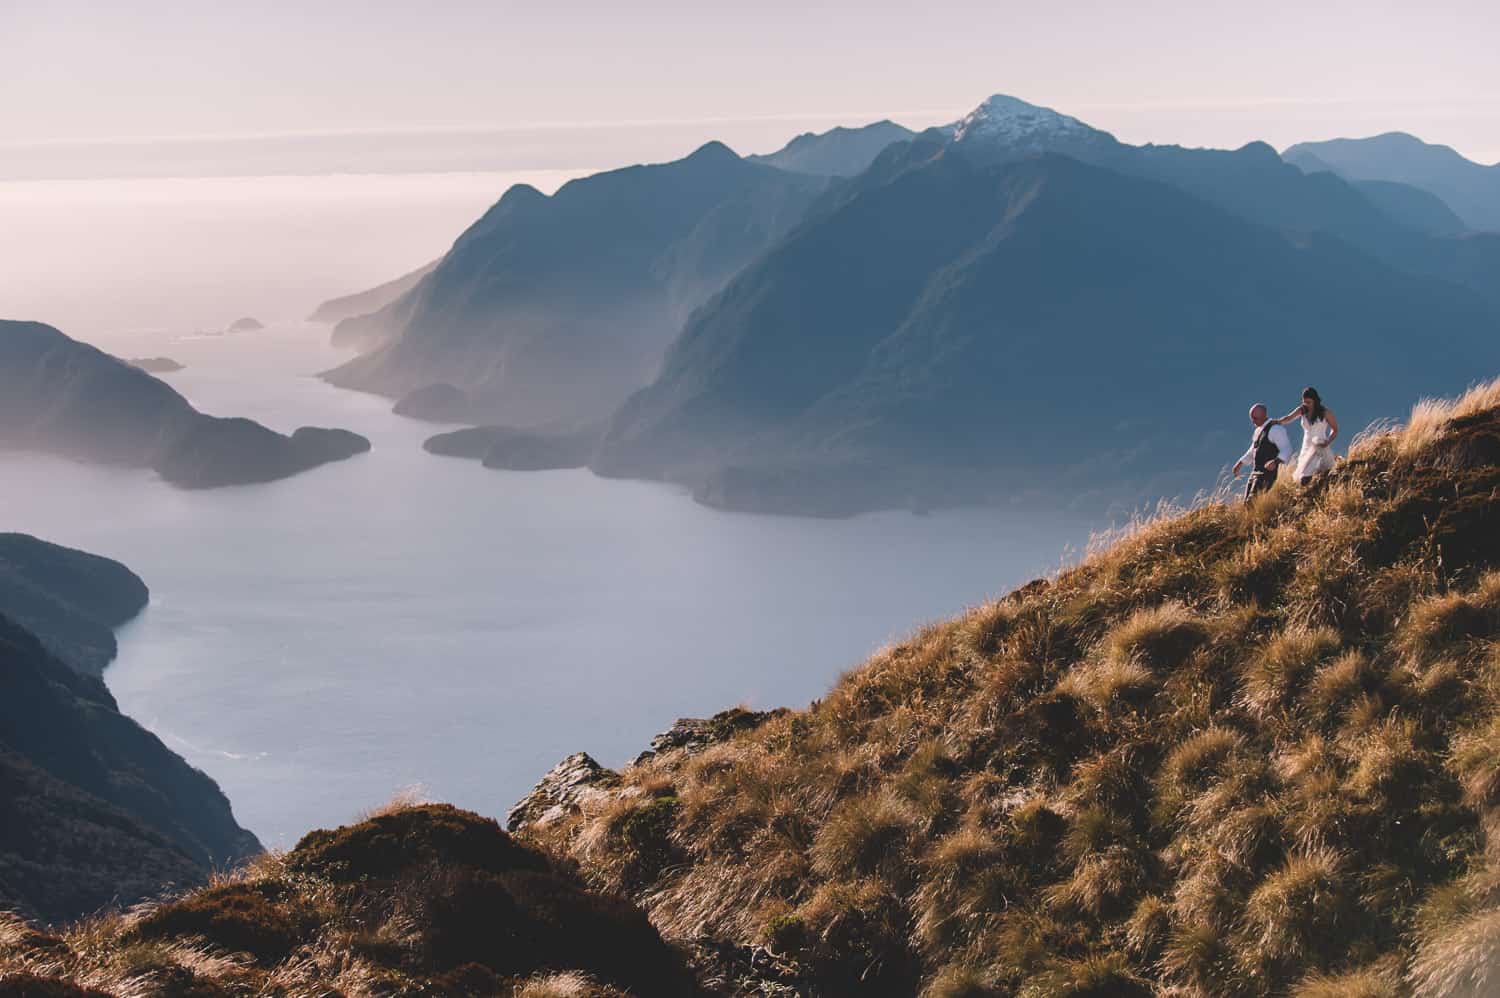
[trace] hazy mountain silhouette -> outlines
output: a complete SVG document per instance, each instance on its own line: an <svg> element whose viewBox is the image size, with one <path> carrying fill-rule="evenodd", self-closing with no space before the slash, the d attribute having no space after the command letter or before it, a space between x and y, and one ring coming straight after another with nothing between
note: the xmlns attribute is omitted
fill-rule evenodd
<svg viewBox="0 0 1500 998"><path fill-rule="evenodd" d="M605 415L654 374L662 351L690 311L793 225L826 181L743 160L721 143L709 143L684 159L666 164L630 167L569 182L550 198L524 184L513 187L458 240L433 271L404 295L362 324L399 331L389 343L325 375L333 384L399 397L437 383L455 386L470 398L470 420L528 424L564 419L582 422Z"/></svg>
<svg viewBox="0 0 1500 998"><path fill-rule="evenodd" d="M49 452L82 461L156 469L166 480L184 487L208 487L274 480L370 449L367 439L343 430L304 427L287 437L248 419L211 417L198 412L170 386L140 369L71 338L43 323L0 320L0 446Z"/></svg>
<svg viewBox="0 0 1500 998"><path fill-rule="evenodd" d="M911 139L916 133L887 119L860 127L837 127L822 133L804 133L797 136L776 153L747 156L748 160L795 172L824 176L851 177L863 172L881 152L894 143Z"/></svg>
<svg viewBox="0 0 1500 998"><path fill-rule="evenodd" d="M1296 144L1285 151L1284 159L1311 171L1328 170L1350 179L1390 181L1421 187L1442 199L1471 229L1500 232L1500 164L1486 166L1470 161L1448 146L1429 144L1407 133L1393 132L1362 139L1340 139Z"/></svg>
<svg viewBox="0 0 1500 998"><path fill-rule="evenodd" d="M1059 494L1059 501L1135 500L1204 485L1238 450L1248 398L1224 397L1227 384L1294 402L1303 380L1317 380L1351 428L1417 393L1451 390L1500 365L1493 308L1460 287L1394 270L1326 234L1289 236L1246 220L1175 188L1056 156L971 156L961 128L955 142L898 170L878 161L859 186L747 269L692 318L664 361L660 377L621 408L593 465L603 474L669 478L687 483L707 502L728 507L819 513ZM1108 143L1076 132L1067 139L1111 154ZM1235 153L1206 161L1239 165Z"/></svg>
<svg viewBox="0 0 1500 998"><path fill-rule="evenodd" d="M415 270L367 290L327 300L320 304L308 317L308 321L322 323L340 323L344 320L378 311L409 290L436 267L438 261L433 261ZM334 339L336 344L340 344L340 336L336 331ZM359 345L351 342L346 345Z"/></svg>
<svg viewBox="0 0 1500 998"><path fill-rule="evenodd" d="M78 671L98 674L116 655L115 629L140 612L150 596L144 582L121 563L17 533L0 533L0 611L37 636L52 654Z"/></svg>
<svg viewBox="0 0 1500 998"><path fill-rule="evenodd" d="M36 638L0 612L0 807L7 819L0 823L0 905L46 920L74 919L111 903L128 904L158 893L169 885L188 886L206 880L210 871L261 851L254 836L236 824L225 796L210 778L192 767L128 717L123 716L101 680L78 673L50 654Z"/></svg>

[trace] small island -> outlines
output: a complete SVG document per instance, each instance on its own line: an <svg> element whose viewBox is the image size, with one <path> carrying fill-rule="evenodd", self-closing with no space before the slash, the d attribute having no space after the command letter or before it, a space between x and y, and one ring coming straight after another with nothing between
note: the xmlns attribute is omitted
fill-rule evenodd
<svg viewBox="0 0 1500 998"><path fill-rule="evenodd" d="M171 373L183 370L185 366L174 359L162 356L143 358L132 358L127 361L130 365L148 373Z"/></svg>
<svg viewBox="0 0 1500 998"><path fill-rule="evenodd" d="M0 320L0 446L50 453L86 462L155 469L169 484L186 488L205 488L272 481L327 463L346 459L371 449L368 439L343 429L301 427L288 436L245 418L220 418L201 413L163 380L42 323Z"/></svg>
<svg viewBox="0 0 1500 998"><path fill-rule="evenodd" d="M252 317L243 317L234 321L227 329L228 333L251 332L258 331L265 328L263 323Z"/></svg>

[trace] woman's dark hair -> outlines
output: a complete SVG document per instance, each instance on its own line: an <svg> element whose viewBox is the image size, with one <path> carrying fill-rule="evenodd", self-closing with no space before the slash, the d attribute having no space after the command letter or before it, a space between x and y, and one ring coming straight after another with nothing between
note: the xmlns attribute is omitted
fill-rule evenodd
<svg viewBox="0 0 1500 998"><path fill-rule="evenodd" d="M1318 392L1314 387L1308 386L1301 395L1304 401L1311 400L1312 404L1309 411L1304 414L1309 421L1315 423L1324 418L1326 411Z"/></svg>

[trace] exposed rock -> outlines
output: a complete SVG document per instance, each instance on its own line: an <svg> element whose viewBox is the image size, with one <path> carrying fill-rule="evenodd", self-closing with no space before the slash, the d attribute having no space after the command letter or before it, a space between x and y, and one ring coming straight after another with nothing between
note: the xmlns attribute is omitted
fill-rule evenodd
<svg viewBox="0 0 1500 998"><path fill-rule="evenodd" d="M764 713L736 707L718 713L707 719L693 718L679 718L670 728L652 738L649 749L638 756L635 763L640 764L663 752L681 750L691 753L699 751L727 739L740 732L757 727L772 717L786 712L786 707Z"/></svg>
<svg viewBox="0 0 1500 998"><path fill-rule="evenodd" d="M227 331L231 333L259 331L264 328L264 324L252 317L243 317L236 320L228 327Z"/></svg>
<svg viewBox="0 0 1500 998"><path fill-rule="evenodd" d="M132 358L127 362L133 366L149 373L170 373L183 370L185 366L175 360L164 356L143 358Z"/></svg>
<svg viewBox="0 0 1500 998"><path fill-rule="evenodd" d="M586 753L580 752L567 757L552 768L507 814L506 829L515 832L527 826L544 825L562 816L579 811L585 802L603 797L606 789L618 784L618 774L602 766Z"/></svg>

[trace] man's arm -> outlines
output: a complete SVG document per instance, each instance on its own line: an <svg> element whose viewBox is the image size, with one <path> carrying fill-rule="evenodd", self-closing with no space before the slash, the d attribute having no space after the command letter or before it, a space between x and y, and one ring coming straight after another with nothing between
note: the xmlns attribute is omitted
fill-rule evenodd
<svg viewBox="0 0 1500 998"><path fill-rule="evenodd" d="M1252 439L1252 444L1242 456L1234 463L1232 475L1237 478L1242 467L1247 464L1251 464L1253 472L1254 444Z"/></svg>
<svg viewBox="0 0 1500 998"><path fill-rule="evenodd" d="M1295 457L1291 447L1289 435L1283 425L1276 425L1269 431L1272 442L1278 446L1278 457L1283 464L1292 464Z"/></svg>

